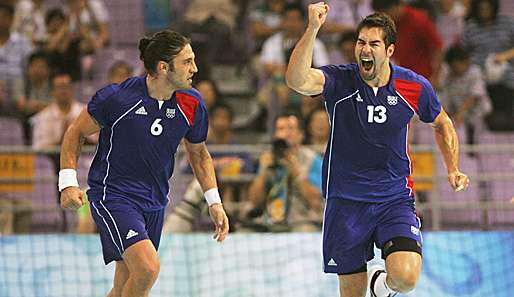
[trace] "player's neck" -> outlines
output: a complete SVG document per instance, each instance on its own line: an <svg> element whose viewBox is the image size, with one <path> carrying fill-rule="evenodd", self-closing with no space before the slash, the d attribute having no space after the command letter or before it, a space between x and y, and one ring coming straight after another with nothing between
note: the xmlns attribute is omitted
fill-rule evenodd
<svg viewBox="0 0 514 297"><path fill-rule="evenodd" d="M154 99L157 100L169 100L174 92L177 90L171 86L166 80L153 77L147 74L146 79L146 83L148 91L149 96Z"/></svg>

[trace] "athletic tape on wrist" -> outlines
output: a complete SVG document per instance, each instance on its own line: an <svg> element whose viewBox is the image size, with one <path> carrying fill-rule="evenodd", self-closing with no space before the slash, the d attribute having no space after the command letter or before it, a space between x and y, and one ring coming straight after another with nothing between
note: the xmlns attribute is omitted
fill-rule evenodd
<svg viewBox="0 0 514 297"><path fill-rule="evenodd" d="M220 203L221 205L221 198L217 188L211 188L204 193L205 200L206 200L209 206L213 205L211 204Z"/></svg>
<svg viewBox="0 0 514 297"><path fill-rule="evenodd" d="M59 177L58 184L59 192L62 192L65 188L73 186L75 187L79 187L79 184L77 178L77 173L75 169L63 169L59 171Z"/></svg>

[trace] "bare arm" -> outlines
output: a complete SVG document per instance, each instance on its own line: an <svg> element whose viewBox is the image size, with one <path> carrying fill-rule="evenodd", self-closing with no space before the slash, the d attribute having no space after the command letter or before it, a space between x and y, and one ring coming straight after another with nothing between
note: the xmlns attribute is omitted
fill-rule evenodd
<svg viewBox="0 0 514 297"><path fill-rule="evenodd" d="M317 95L322 93L325 80L322 71L311 67L312 65L313 49L316 36L321 26L325 21L329 8L329 6L320 1L319 3L309 5L309 24L304 34L295 47L290 58L286 73L286 81L288 86L292 89L304 95Z"/></svg>
<svg viewBox="0 0 514 297"><path fill-rule="evenodd" d="M269 173L268 169L270 165L271 165L273 161L273 157L271 152L267 151L262 154L259 159L259 173L252 182L249 187L248 195L248 199L251 204L253 208L261 206L267 194L268 194L265 187L266 179L268 173Z"/></svg>
<svg viewBox="0 0 514 297"><path fill-rule="evenodd" d="M434 129L436 142L443 156L446 165L450 184L455 191L459 191L467 188L469 181L467 176L459 171L459 144L457 135L451 120L443 109L442 109L432 125Z"/></svg>
<svg viewBox="0 0 514 297"><path fill-rule="evenodd" d="M64 135L61 146L60 165L61 169L71 169L75 170L77 167L77 162L81 149L81 145L83 142L85 137L97 132L100 130L100 126L96 122L89 114L86 106L77 118L68 128ZM83 194L77 186L67 186L62 190L60 200L62 208L75 210L84 205ZM76 179L76 171L75 173L75 181Z"/></svg>
<svg viewBox="0 0 514 297"><path fill-rule="evenodd" d="M191 143L185 140L186 149L188 153L188 158L193 170L195 176L200 184L201 188L205 192L210 189L217 188L217 185L213 161L210 155L204 142L196 144Z"/></svg>
<svg viewBox="0 0 514 297"><path fill-rule="evenodd" d="M64 135L61 147L60 168L64 169L68 168L75 169L77 168L77 162L81 149L81 145L86 137L91 135L99 131L100 127L88 112L86 107L84 107L77 119L70 125Z"/></svg>
<svg viewBox="0 0 514 297"><path fill-rule="evenodd" d="M217 184L213 162L211 157L204 142L193 144L186 140L184 140L190 163L194 173L204 193L209 190L217 188ZM229 222L222 205L219 203L214 203L209 206L209 212L212 220L216 227L214 238L220 242L224 240L229 231Z"/></svg>

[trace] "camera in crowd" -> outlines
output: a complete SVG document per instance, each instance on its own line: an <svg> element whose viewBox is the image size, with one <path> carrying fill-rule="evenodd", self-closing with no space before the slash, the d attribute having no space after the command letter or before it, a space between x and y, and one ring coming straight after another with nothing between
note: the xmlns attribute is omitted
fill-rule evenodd
<svg viewBox="0 0 514 297"><path fill-rule="evenodd" d="M279 161L285 158L288 150L289 149L289 145L285 139L282 139L278 138L273 140L272 145L273 162L273 166L280 166Z"/></svg>

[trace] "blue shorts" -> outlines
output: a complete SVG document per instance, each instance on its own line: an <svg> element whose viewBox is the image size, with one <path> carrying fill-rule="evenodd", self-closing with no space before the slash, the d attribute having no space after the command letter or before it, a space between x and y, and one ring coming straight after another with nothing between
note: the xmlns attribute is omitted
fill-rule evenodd
<svg viewBox="0 0 514 297"><path fill-rule="evenodd" d="M367 262L374 258L374 243L381 250L386 242L396 237L406 237L416 240L421 246L422 240L420 229L420 222L415 213L415 203L413 197L406 197L392 201L381 203L371 203L352 201L340 199L328 199L326 205L323 230L323 259L325 272L343 274L354 272L365 266Z"/></svg>
<svg viewBox="0 0 514 297"><path fill-rule="evenodd" d="M136 206L125 200L117 199L119 200L95 201L90 201L91 208L91 212L101 238L102 247L105 264L115 261L123 260L123 254L126 249L137 242L146 239L150 239L156 250L158 249L164 221L165 209L149 212L144 212Z"/></svg>

